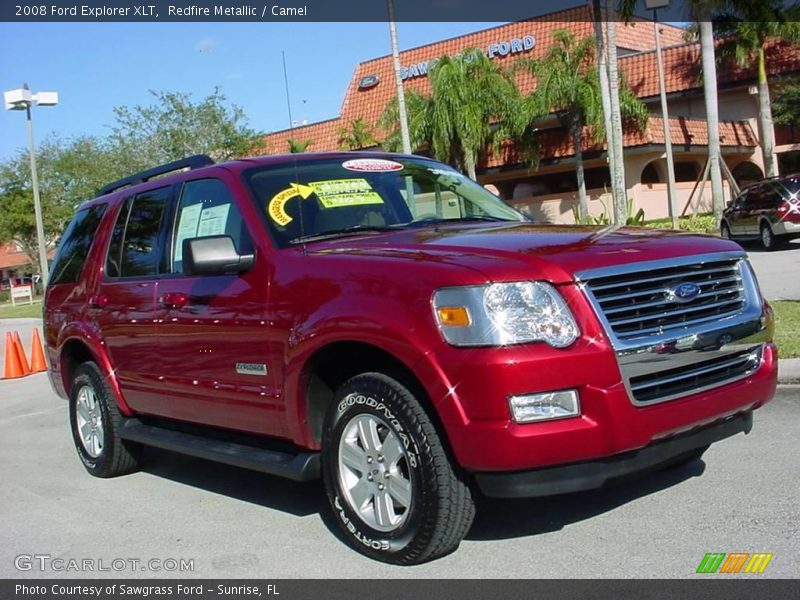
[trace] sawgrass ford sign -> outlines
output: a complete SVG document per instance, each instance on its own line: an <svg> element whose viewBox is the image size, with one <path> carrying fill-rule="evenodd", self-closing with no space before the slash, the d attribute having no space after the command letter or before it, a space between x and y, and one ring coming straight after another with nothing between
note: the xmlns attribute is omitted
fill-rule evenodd
<svg viewBox="0 0 800 600"><path fill-rule="evenodd" d="M527 35L520 38L514 38L510 40L496 42L489 45L485 52L489 59L494 59L515 54L528 52L534 48L536 43L536 38L532 35ZM407 66L401 66L400 71L400 75L403 80L427 76L428 72L435 65L437 59L430 60Z"/></svg>

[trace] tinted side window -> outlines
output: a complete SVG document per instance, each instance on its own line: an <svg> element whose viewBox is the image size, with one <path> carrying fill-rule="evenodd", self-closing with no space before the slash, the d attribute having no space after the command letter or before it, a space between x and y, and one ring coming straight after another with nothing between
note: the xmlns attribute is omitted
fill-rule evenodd
<svg viewBox="0 0 800 600"><path fill-rule="evenodd" d="M134 199L129 215L122 248L121 265L121 277L142 276L150 276L158 274L158 270L160 254L160 235L164 213L170 196L170 188L160 188L137 195Z"/></svg>
<svg viewBox="0 0 800 600"><path fill-rule="evenodd" d="M109 246L105 270L107 276L112 277L119 277L121 273L120 267L123 238L130 210L131 198L128 198L124 203L117 218Z"/></svg>
<svg viewBox="0 0 800 600"><path fill-rule="evenodd" d="M233 197L224 183L216 179L205 179L186 182L183 188L174 226L172 249L172 273L182 273L182 248L184 240L199 237L222 235L227 235L231 237L237 250L243 254L252 253L253 246L238 208Z"/></svg>
<svg viewBox="0 0 800 600"><path fill-rule="evenodd" d="M744 199L744 205L749 207L755 204L761 196L762 190L761 185L750 189Z"/></svg>
<svg viewBox="0 0 800 600"><path fill-rule="evenodd" d="M142 193L127 201L118 217L109 248L106 270L108 277L137 277L157 275L162 254L161 234L163 221L167 205L171 196L171 187L164 187Z"/></svg>
<svg viewBox="0 0 800 600"><path fill-rule="evenodd" d="M65 232L51 268L50 284L77 282L91 247L94 236L107 205L101 204L79 211L75 216Z"/></svg>

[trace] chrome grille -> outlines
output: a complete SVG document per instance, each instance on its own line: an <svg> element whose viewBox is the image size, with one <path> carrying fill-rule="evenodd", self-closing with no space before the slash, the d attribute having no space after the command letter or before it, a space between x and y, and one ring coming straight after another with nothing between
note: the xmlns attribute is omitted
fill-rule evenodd
<svg viewBox="0 0 800 600"><path fill-rule="evenodd" d="M741 259L737 257L705 262L663 267L650 270L592 277L584 280L588 289L617 339L627 341L659 335L726 318L737 314L743 310L746 300L741 271ZM693 283L699 287L699 295L685 302L676 301L674 294L676 287L683 283Z"/></svg>
<svg viewBox="0 0 800 600"><path fill-rule="evenodd" d="M631 394L636 402L642 404L660 402L708 389L735 381L751 374L757 369L761 360L762 348L759 346L754 348L699 363L689 368L685 367L671 369L631 378L629 382Z"/></svg>

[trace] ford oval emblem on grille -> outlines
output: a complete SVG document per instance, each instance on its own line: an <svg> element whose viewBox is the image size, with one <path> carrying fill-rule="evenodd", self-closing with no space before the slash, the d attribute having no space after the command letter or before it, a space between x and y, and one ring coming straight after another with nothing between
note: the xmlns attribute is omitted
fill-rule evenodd
<svg viewBox="0 0 800 600"><path fill-rule="evenodd" d="M697 284L690 282L684 282L677 285L670 290L668 295L668 299L680 303L685 303L694 299L701 293L701 289Z"/></svg>

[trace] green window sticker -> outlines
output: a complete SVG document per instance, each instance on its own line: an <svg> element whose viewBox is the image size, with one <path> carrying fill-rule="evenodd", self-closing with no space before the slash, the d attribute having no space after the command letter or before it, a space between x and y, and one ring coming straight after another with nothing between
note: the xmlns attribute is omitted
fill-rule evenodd
<svg viewBox="0 0 800 600"><path fill-rule="evenodd" d="M312 182L308 184L314 191L323 207L328 209L352 206L385 204L383 199L377 194L366 180L362 178L355 178Z"/></svg>

